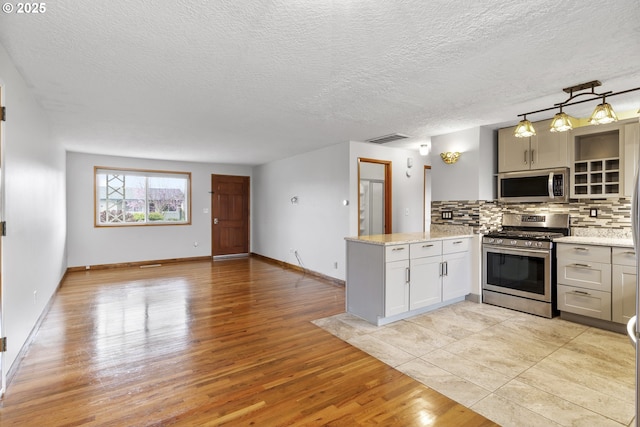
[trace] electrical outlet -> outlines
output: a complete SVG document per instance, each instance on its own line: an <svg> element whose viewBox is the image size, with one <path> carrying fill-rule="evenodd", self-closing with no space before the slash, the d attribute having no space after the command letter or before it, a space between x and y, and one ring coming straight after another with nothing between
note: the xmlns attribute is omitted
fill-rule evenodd
<svg viewBox="0 0 640 427"><path fill-rule="evenodd" d="M441 214L441 218L444 219L452 219L453 217L453 212L451 211L442 211Z"/></svg>
<svg viewBox="0 0 640 427"><path fill-rule="evenodd" d="M590 217L596 218L598 214L597 209L595 208L591 208L589 214Z"/></svg>

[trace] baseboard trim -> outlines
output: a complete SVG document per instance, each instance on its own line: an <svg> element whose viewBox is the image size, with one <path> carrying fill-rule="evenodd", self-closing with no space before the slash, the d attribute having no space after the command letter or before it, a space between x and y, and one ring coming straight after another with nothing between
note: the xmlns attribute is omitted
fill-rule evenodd
<svg viewBox="0 0 640 427"><path fill-rule="evenodd" d="M205 261L212 261L212 256L201 256L199 257L177 258L132 262L108 264L91 265L76 267L68 267L66 272L73 272L93 270L99 270L119 268L144 267L156 266L164 264L171 264L184 262Z"/></svg>
<svg viewBox="0 0 640 427"><path fill-rule="evenodd" d="M291 264L280 260L275 259L259 254L251 252L250 256L258 258L264 261L281 267L287 269L311 275L315 277L329 281L336 285L344 287L345 285L345 281L340 279L335 278L327 275L304 268L298 265Z"/></svg>
<svg viewBox="0 0 640 427"><path fill-rule="evenodd" d="M12 382L30 346L33 342L43 321L50 311L54 300L68 273L68 270L66 270L59 281L57 286L46 304L21 348L18 352L14 361L7 371L6 380L2 396L0 398L4 397L4 393Z"/></svg>

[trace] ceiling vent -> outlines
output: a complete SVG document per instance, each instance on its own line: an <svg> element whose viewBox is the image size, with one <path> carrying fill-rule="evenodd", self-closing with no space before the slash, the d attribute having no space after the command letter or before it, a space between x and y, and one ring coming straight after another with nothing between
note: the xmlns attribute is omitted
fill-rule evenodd
<svg viewBox="0 0 640 427"><path fill-rule="evenodd" d="M404 134L394 133L395 134L384 135L386 136L377 137L366 140L366 142L368 142L378 144L383 144L395 141L409 138L409 136Z"/></svg>

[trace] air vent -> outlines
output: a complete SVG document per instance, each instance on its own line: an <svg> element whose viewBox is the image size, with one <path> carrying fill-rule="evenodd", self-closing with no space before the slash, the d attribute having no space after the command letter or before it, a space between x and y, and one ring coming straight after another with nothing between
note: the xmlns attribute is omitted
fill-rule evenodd
<svg viewBox="0 0 640 427"><path fill-rule="evenodd" d="M383 144L398 140L406 139L410 137L409 136L403 134L396 133L388 135L387 135L366 140L366 142L368 142L378 144Z"/></svg>

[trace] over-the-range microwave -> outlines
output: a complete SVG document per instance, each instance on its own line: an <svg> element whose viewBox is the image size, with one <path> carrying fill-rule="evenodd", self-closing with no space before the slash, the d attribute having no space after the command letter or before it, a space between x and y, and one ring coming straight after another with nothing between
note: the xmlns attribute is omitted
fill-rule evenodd
<svg viewBox="0 0 640 427"><path fill-rule="evenodd" d="M548 202L565 203L569 201L569 168L558 168L556 169L548 169L501 173L498 176L498 200L504 202Z"/></svg>

